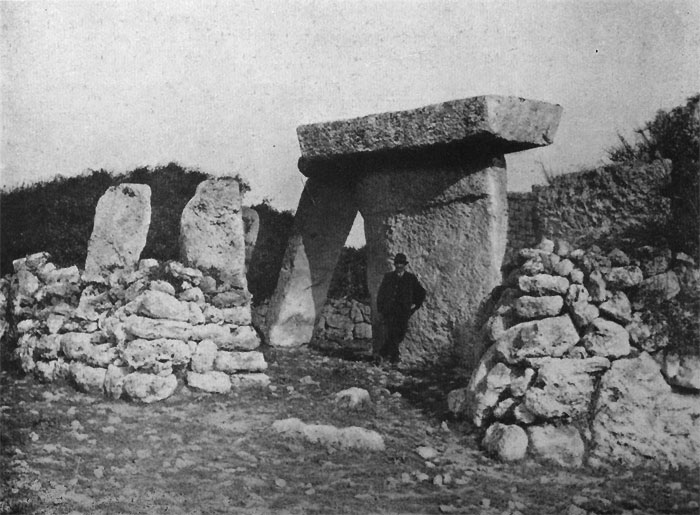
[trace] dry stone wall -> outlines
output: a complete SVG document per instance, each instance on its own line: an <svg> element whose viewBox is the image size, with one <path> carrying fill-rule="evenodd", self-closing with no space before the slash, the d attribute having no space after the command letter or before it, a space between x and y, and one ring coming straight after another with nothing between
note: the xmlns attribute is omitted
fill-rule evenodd
<svg viewBox="0 0 700 515"><path fill-rule="evenodd" d="M361 303L353 299L329 299L321 311L314 333L314 340L326 340L340 342L352 340L370 340L372 336L372 324L371 309L369 305Z"/></svg>
<svg viewBox="0 0 700 515"><path fill-rule="evenodd" d="M468 387L450 392L447 402L454 413L467 415L476 426L485 430L483 448L505 460L519 459L528 454L566 466L617 464L640 466L693 467L700 466L700 360L695 352L684 355L666 350L669 345L668 333L647 323L645 300L653 296L670 299L685 291L698 293L700 271L689 256L647 247L637 251L638 260L617 249L605 254L596 247L575 250L563 240L545 240L536 248L522 248L517 257L517 265L508 276L481 335L490 345L471 377Z"/></svg>

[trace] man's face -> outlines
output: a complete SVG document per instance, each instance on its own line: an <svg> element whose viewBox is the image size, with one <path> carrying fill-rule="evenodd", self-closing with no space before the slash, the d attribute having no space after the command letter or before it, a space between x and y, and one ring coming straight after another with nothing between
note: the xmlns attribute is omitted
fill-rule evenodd
<svg viewBox="0 0 700 515"><path fill-rule="evenodd" d="M403 273L406 267L406 264L404 263L395 263L395 268L398 273Z"/></svg>

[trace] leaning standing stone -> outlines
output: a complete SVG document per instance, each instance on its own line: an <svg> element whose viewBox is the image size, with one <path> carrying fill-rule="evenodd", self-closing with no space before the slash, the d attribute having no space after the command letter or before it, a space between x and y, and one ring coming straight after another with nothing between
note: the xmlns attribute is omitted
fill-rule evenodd
<svg viewBox="0 0 700 515"><path fill-rule="evenodd" d="M84 277L85 281L103 282L112 272L119 270L129 273L137 268L141 252L145 246L151 217L151 208L150 203L151 191L149 186L140 184L123 184L110 187L97 203L92 234L89 242Z"/></svg>
<svg viewBox="0 0 700 515"><path fill-rule="evenodd" d="M202 182L197 188L195 195L188 203L183 211L180 227L180 253L184 263L197 268L216 278L227 286L237 288L247 288L245 272L245 252L244 229L241 213L241 203L239 183L235 178L226 177Z"/></svg>

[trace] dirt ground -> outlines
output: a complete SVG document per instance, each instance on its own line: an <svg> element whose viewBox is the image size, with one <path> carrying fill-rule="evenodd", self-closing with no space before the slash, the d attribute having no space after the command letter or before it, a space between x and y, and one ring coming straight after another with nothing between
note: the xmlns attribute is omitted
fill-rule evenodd
<svg viewBox="0 0 700 515"><path fill-rule="evenodd" d="M448 418L445 393L457 385L455 370L412 375L371 365L358 354L345 356L303 348L289 351L266 350L272 387L239 391L228 395L202 394L181 386L172 398L148 406L78 394L69 385L43 385L8 370L0 373L2 429L0 513L75 514L206 514L219 513L264 514L393 514L397 513L538 514L699 513L700 481L692 471L663 472L638 470L569 470L531 461L505 465L485 457L478 447L479 435L469 424ZM341 450L299 440L285 439L270 428L275 420L296 417L307 423L331 424L340 427L355 425L380 432L386 442L386 451ZM334 393L354 385L369 390L372 404L353 411L336 405ZM416 452L421 445L436 450L436 456L426 460Z"/></svg>

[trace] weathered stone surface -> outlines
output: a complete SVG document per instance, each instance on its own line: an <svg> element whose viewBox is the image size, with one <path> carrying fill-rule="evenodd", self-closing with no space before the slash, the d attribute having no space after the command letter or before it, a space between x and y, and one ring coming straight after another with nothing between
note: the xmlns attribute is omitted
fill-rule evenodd
<svg viewBox="0 0 700 515"><path fill-rule="evenodd" d="M162 292L169 295L174 297L176 295L176 291L174 286L168 282L164 280L156 280L149 283L148 288L155 291Z"/></svg>
<svg viewBox="0 0 700 515"><path fill-rule="evenodd" d="M92 345L92 350L86 357L85 361L87 364L92 366L106 368L117 359L117 349L111 343L105 343L101 344Z"/></svg>
<svg viewBox="0 0 700 515"><path fill-rule="evenodd" d="M143 293L143 294L135 300L140 303L138 313L144 316L157 319L164 319L184 321L189 321L191 314L190 309L188 304L180 301L171 295L160 291L150 290Z"/></svg>
<svg viewBox="0 0 700 515"><path fill-rule="evenodd" d="M165 272L171 277L177 281L187 282L193 286L199 286L204 279L205 276L201 270L188 266L176 261L169 261L165 266Z"/></svg>
<svg viewBox="0 0 700 515"><path fill-rule="evenodd" d="M532 276L521 276L518 281L519 288L524 292L540 296L547 295L558 294L562 295L566 293L569 287L569 281L563 277L546 274L539 274Z"/></svg>
<svg viewBox="0 0 700 515"><path fill-rule="evenodd" d="M610 288L629 288L637 285L642 282L643 278L642 270L636 266L626 266L622 267L613 267L605 276L607 283Z"/></svg>
<svg viewBox="0 0 700 515"><path fill-rule="evenodd" d="M126 394L130 399L147 403L151 403L162 400L171 396L177 387L177 378L172 374L164 377L146 373L138 372L134 372L127 375L124 379L123 387Z"/></svg>
<svg viewBox="0 0 700 515"><path fill-rule="evenodd" d="M516 461L524 458L526 454L528 445L528 439L527 434L524 429L516 425L508 425L500 423L493 423L487 430L482 442L482 446L487 453L503 461Z"/></svg>
<svg viewBox="0 0 700 515"><path fill-rule="evenodd" d="M569 306L568 310L572 320L578 329L583 330L594 320L599 317L599 310L595 305L590 304L586 301L576 302Z"/></svg>
<svg viewBox="0 0 700 515"><path fill-rule="evenodd" d="M364 389L356 387L352 387L336 393L335 396L335 400L336 404L342 407L352 409L360 407L363 405L371 404L371 399L368 391Z"/></svg>
<svg viewBox="0 0 700 515"><path fill-rule="evenodd" d="M262 353L257 351L243 352L237 352L219 351L216 356L214 363L214 370L230 373L245 371L250 372L257 372L267 370L267 364Z"/></svg>
<svg viewBox="0 0 700 515"><path fill-rule="evenodd" d="M43 361L37 360L35 363L35 367L34 372L35 376L39 381L46 382L53 382L56 378L56 374L57 360Z"/></svg>
<svg viewBox="0 0 700 515"><path fill-rule="evenodd" d="M214 364L218 350L216 343L211 340L203 340L198 343L195 351L192 356L190 363L191 368L194 372L202 374L213 370Z"/></svg>
<svg viewBox="0 0 700 515"><path fill-rule="evenodd" d="M247 288L245 273L245 249L244 230L241 212L240 183L234 178L226 177L207 180L199 184L194 196L187 204L182 214L180 226L180 252L183 263L203 271L229 287Z"/></svg>
<svg viewBox="0 0 700 515"><path fill-rule="evenodd" d="M609 292L607 289L607 285L602 273L598 270L595 270L590 273L586 286L590 296L590 301L596 303L604 302L609 296Z"/></svg>
<svg viewBox="0 0 700 515"><path fill-rule="evenodd" d="M489 139L499 152L507 153L550 144L556 131L562 110L561 106L519 98L488 95L451 101L406 111L376 114L354 119L300 126L297 130L303 160L324 159L335 157L368 153L378 151L423 149L432 145L459 144L470 140Z"/></svg>
<svg viewBox="0 0 700 515"><path fill-rule="evenodd" d="M232 387L230 378L225 372L209 371L205 373L200 373L189 371L187 374L187 384L192 388L212 393L220 393L224 394L230 392Z"/></svg>
<svg viewBox="0 0 700 515"><path fill-rule="evenodd" d="M536 457L553 462L563 467L578 467L582 465L585 448L583 440L580 434L576 428L572 426L563 426L545 425L543 426L534 426L528 427L527 432L529 439L529 452Z"/></svg>
<svg viewBox="0 0 700 515"><path fill-rule="evenodd" d="M582 271L578 269L573 269L575 270L572 270L569 276L571 283L576 284L583 284L585 276L583 272L584 271Z"/></svg>
<svg viewBox="0 0 700 515"><path fill-rule="evenodd" d="M519 402L514 398L508 397L498 403L493 410L493 418L496 420L502 420L510 417L511 416L515 406Z"/></svg>
<svg viewBox="0 0 700 515"><path fill-rule="evenodd" d="M630 265L630 257L620 249L616 248L609 252L607 256L613 266L617 267L626 266Z"/></svg>
<svg viewBox="0 0 700 515"><path fill-rule="evenodd" d="M495 346L491 346L482 357L479 363L472 373L469 384L466 389L461 389L450 392L448 400L452 412L458 414L464 410L476 427L482 427L489 417L492 409L498 402L500 391L496 392L490 390L487 378L492 369L499 364L496 353ZM490 384L494 384L493 377Z"/></svg>
<svg viewBox="0 0 700 515"><path fill-rule="evenodd" d="M377 432L354 426L343 428L326 425L307 424L296 418L275 421L272 426L273 430L288 437L301 438L314 443L346 449L362 449L376 451L382 451L386 449L382 436Z"/></svg>
<svg viewBox="0 0 700 515"><path fill-rule="evenodd" d="M324 305L329 285L341 251L357 214L358 208L351 186L341 182L312 179L306 182L295 216L293 233L288 242L275 292L270 301L266 322L266 331L269 342L272 346L295 347L311 341L316 320Z"/></svg>
<svg viewBox="0 0 700 515"><path fill-rule="evenodd" d="M267 374L261 373L243 373L239 374L230 374L230 380L233 388L262 388L266 387L270 384L271 380Z"/></svg>
<svg viewBox="0 0 700 515"><path fill-rule="evenodd" d="M245 256L245 266L247 271L252 258L259 231L260 223L259 215L256 210L246 206L243 206L241 211L244 230Z"/></svg>
<svg viewBox="0 0 700 515"><path fill-rule="evenodd" d="M629 334L624 327L615 322L601 318L597 318L590 323L586 333L581 340L581 344L590 354L610 358L617 358L628 355L631 351L631 347L629 341Z"/></svg>
<svg viewBox="0 0 700 515"><path fill-rule="evenodd" d="M353 330L353 335L355 339L372 339L372 328L371 324L362 322L364 323L358 323L354 325Z"/></svg>
<svg viewBox="0 0 700 515"><path fill-rule="evenodd" d="M523 370L517 371L514 370L511 375L510 384L510 392L512 396L517 397L523 396L530 385L535 375L535 371L531 368L528 367Z"/></svg>
<svg viewBox="0 0 700 515"><path fill-rule="evenodd" d="M452 390L448 393L447 402L449 411L456 416L460 416L467 413L468 408L467 404L468 400L468 388L460 388L458 389Z"/></svg>
<svg viewBox="0 0 700 515"><path fill-rule="evenodd" d="M592 432L591 465L600 462L628 466L638 466L672 468L682 467L697 468L700 464L700 403L697 395L685 395L674 393L661 375L659 365L645 352L638 357L631 359L621 359L614 362L611 368L602 378L599 395L593 410L595 414L591 427Z"/></svg>
<svg viewBox="0 0 700 515"><path fill-rule="evenodd" d="M193 326L188 323L180 321L162 320L136 316L129 316L124 321L124 330L129 334L137 338L148 339L153 340L162 338L183 340L185 341L190 340L193 332Z"/></svg>
<svg viewBox="0 0 700 515"><path fill-rule="evenodd" d="M641 295L656 296L663 297L664 299L669 300L675 297L681 291L680 283L676 274L672 271L668 271L668 272L650 277L641 282L639 287Z"/></svg>
<svg viewBox="0 0 700 515"><path fill-rule="evenodd" d="M185 341L174 339L162 339L152 340L138 339L129 343L125 350L122 353L122 359L132 368L137 370L148 371L160 375L168 375L172 373L172 366L188 364L193 353L194 344L189 345Z"/></svg>
<svg viewBox="0 0 700 515"><path fill-rule="evenodd" d="M550 356L557 357L561 356L578 342L579 336L568 314L557 317L521 323L507 330L496 344L497 353L508 363L518 363L526 358Z"/></svg>
<svg viewBox="0 0 700 515"><path fill-rule="evenodd" d="M58 353L61 349L61 336L53 334L51 335L46 335L38 338L34 348L34 355L36 359L53 360L58 359Z"/></svg>
<svg viewBox="0 0 700 515"><path fill-rule="evenodd" d="M617 291L606 301L599 305L599 309L601 314L621 324L629 324L632 320L632 306L627 296L621 291Z"/></svg>
<svg viewBox="0 0 700 515"><path fill-rule="evenodd" d="M575 303L582 302L588 302L590 298L588 291L583 285L579 284L571 284L567 290L565 298L565 304L569 306Z"/></svg>
<svg viewBox="0 0 700 515"><path fill-rule="evenodd" d="M108 365L104 381L104 391L107 396L113 399L118 399L122 396L124 385L124 378L128 375L129 371L128 367L121 367L114 365Z"/></svg>
<svg viewBox="0 0 700 515"><path fill-rule="evenodd" d="M88 356L92 354L93 350L92 339L92 335L88 333L66 333L61 336L61 350L66 357L72 360L79 360L86 361Z"/></svg>
<svg viewBox="0 0 700 515"><path fill-rule="evenodd" d="M554 266L553 270L555 274L560 276L565 277L569 276L574 269L574 263L568 259L563 259Z"/></svg>
<svg viewBox="0 0 700 515"><path fill-rule="evenodd" d="M89 366L77 361L73 361L69 366L70 376L75 384L77 389L83 392L90 393L97 393L102 394L106 373L106 369Z"/></svg>
<svg viewBox="0 0 700 515"><path fill-rule="evenodd" d="M544 296L540 297L522 296L515 300L514 307L516 314L523 319L532 319L556 316L560 314L564 304L564 299L558 295L553 296Z"/></svg>
<svg viewBox="0 0 700 515"><path fill-rule="evenodd" d="M665 354L662 371L668 382L672 385L695 390L700 390L700 356L696 355L680 355L675 352L668 352Z"/></svg>
<svg viewBox="0 0 700 515"><path fill-rule="evenodd" d="M88 246L84 277L88 281L102 282L114 271L130 272L137 268L141 252L145 245L151 217L151 208L150 203L151 191L149 186L140 184L120 184L122 185L110 187L99 200L96 209L92 234Z"/></svg>
<svg viewBox="0 0 700 515"><path fill-rule="evenodd" d="M546 419L567 417L571 418L587 412L594 389L594 383L591 372L607 368L609 364L607 359L594 358L590 360L586 359L561 359L545 358L539 363L537 379L534 385L527 390L524 397L524 407L533 414Z"/></svg>
<svg viewBox="0 0 700 515"><path fill-rule="evenodd" d="M235 328L229 332L229 336L218 340L214 339L221 350L253 350L259 347L261 343L260 338L255 329L251 326L241 326Z"/></svg>

